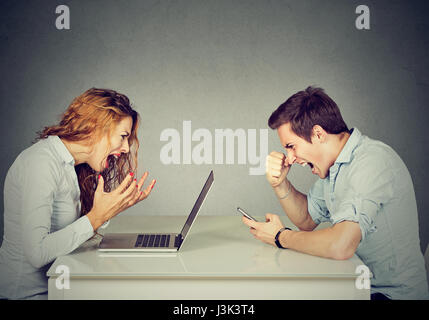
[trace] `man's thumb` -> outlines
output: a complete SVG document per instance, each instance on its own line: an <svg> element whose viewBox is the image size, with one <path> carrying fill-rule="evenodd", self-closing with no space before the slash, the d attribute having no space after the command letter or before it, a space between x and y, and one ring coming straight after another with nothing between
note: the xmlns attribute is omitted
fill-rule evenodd
<svg viewBox="0 0 429 320"><path fill-rule="evenodd" d="M274 214L270 213L266 213L265 218L266 218L266 222L272 221L273 219Z"/></svg>

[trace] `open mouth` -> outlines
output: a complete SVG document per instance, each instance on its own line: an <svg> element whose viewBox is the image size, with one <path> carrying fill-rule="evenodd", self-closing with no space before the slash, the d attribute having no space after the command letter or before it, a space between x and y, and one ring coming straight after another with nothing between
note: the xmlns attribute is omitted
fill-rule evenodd
<svg viewBox="0 0 429 320"><path fill-rule="evenodd" d="M299 163L304 167L307 165L309 166L313 174L317 173L315 171L314 165L310 162L301 162L303 163Z"/></svg>
<svg viewBox="0 0 429 320"><path fill-rule="evenodd" d="M304 167L307 165L309 165L312 170L314 166L311 162L301 162L303 163L299 163Z"/></svg>
<svg viewBox="0 0 429 320"><path fill-rule="evenodd" d="M112 154L110 155L106 158L104 167L107 169L108 168L110 163L112 163L118 159L119 159L119 158L121 154Z"/></svg>

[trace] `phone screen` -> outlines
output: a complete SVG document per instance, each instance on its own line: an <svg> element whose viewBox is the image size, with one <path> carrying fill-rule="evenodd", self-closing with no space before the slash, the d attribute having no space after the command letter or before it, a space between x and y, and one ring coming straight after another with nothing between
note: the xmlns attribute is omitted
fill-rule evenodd
<svg viewBox="0 0 429 320"><path fill-rule="evenodd" d="M258 221L256 219L251 216L241 208L239 207L237 207L237 211L247 218L254 221Z"/></svg>

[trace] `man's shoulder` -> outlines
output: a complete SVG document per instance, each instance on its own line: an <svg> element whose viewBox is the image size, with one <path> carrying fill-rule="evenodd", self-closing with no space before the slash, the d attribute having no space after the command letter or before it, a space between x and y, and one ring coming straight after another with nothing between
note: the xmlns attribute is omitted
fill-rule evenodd
<svg viewBox="0 0 429 320"><path fill-rule="evenodd" d="M398 179L404 179L410 175L408 169L403 161L393 148L381 141L370 138L366 136L362 136L361 142L355 149L347 170L347 176L349 181L368 186L372 184L384 183Z"/></svg>
<svg viewBox="0 0 429 320"><path fill-rule="evenodd" d="M383 164L384 166L392 164L397 161L403 162L402 161L399 156L392 147L385 143L379 140L372 139L366 136L362 136L360 144L354 149L351 165L356 165L358 166L362 164L366 165L373 164Z"/></svg>

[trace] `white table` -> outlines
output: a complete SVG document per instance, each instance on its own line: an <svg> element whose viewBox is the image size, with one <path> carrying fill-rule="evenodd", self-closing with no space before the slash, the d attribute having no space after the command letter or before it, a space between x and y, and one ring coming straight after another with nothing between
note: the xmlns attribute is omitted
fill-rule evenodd
<svg viewBox="0 0 429 320"><path fill-rule="evenodd" d="M178 253L168 254L128 253L103 253L96 250L99 240L91 239L70 254L57 258L47 273L49 280L49 299L219 299L223 300L240 299L370 299L370 290L356 288L356 267L364 263L356 256L344 261L339 261L312 256L289 250L278 249L254 239L246 226L242 224L240 216L198 216L186 241ZM105 232L180 232L186 218L185 216L128 216L124 214L113 219ZM71 279L69 289L64 288L64 277ZM293 226L286 218L282 218L286 226Z"/></svg>

